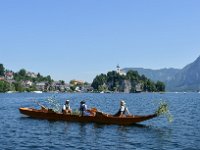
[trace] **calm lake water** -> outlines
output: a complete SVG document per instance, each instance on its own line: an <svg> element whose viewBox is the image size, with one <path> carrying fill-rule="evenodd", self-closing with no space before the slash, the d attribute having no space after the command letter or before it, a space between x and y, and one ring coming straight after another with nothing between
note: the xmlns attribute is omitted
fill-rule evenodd
<svg viewBox="0 0 200 150"><path fill-rule="evenodd" d="M39 149L43 150L54 149L92 149L90 150L107 149L113 150L120 149L159 149L166 149L195 150L200 149L200 93L164 93L166 94L152 93L126 94L50 94L46 93L42 94L22 93L17 93L15 94L0 94L0 118L0 149L17 149L21 150L26 149ZM171 123L163 116L132 126L106 125L102 125L93 123L83 124L85 123L78 123L58 121L54 122L45 120L31 119L20 114L18 110L19 107L38 107L32 100L37 100L44 104L44 101L49 97L54 97L62 105L66 99L70 99L72 109L78 108L80 100L86 100L88 107L96 107L105 112L114 114L118 109L120 99L124 99L126 102L130 112L134 114L143 115L153 113L159 105L159 102L164 101L169 105L170 112L175 120Z"/></svg>

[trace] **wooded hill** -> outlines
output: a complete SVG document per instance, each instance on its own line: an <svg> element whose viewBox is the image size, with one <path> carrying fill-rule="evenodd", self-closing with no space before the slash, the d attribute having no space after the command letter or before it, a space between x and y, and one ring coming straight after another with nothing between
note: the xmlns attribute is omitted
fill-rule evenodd
<svg viewBox="0 0 200 150"><path fill-rule="evenodd" d="M125 74L121 74L115 71L111 71L106 74L101 74L96 76L93 81L91 85L96 91L103 91L122 92L130 93L135 92L141 92L145 91L150 92L158 92L165 91L165 85L164 83L159 81L155 82L154 82L143 75L139 75L137 71L129 71L124 75Z"/></svg>

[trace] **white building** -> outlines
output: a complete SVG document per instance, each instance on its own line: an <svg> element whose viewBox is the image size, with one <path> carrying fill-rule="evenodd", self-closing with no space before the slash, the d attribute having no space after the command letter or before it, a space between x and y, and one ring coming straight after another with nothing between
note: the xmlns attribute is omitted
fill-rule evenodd
<svg viewBox="0 0 200 150"><path fill-rule="evenodd" d="M115 67L117 68L116 72L121 75L126 75L126 73L121 70L119 64Z"/></svg>

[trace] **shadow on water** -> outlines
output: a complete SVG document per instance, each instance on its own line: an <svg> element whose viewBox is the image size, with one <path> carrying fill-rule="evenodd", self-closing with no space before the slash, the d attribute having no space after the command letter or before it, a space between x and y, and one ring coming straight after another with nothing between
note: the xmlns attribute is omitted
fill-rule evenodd
<svg viewBox="0 0 200 150"><path fill-rule="evenodd" d="M98 138L102 133L107 132L111 132L111 134L113 134L121 136L121 135L126 136L130 134L137 135L137 134L142 135L146 135L156 137L161 139L170 138L172 132L170 128L154 126L154 125L139 124L135 124L127 126L117 125L112 125L93 123L88 123L74 122L60 121L37 119L25 116L21 116L19 119L23 121L27 121L28 119L29 124L33 124L32 120L35 120L34 123L38 123L38 122L42 121L41 124L45 123L47 127L49 131L48 134L52 136L59 125L59 132L61 132L67 135L67 134L71 132L75 132L79 134L76 135L79 136L80 140L92 133L94 137L94 138Z"/></svg>
<svg viewBox="0 0 200 150"><path fill-rule="evenodd" d="M127 126L118 125L114 125L98 124L94 123L94 129L104 129L106 128L111 129L113 128L114 130L115 128L118 133L122 132L125 133L131 133L131 131L137 131L138 133L142 133L153 134L159 136L159 137L162 136L170 137L170 136L172 132L172 130L168 128L163 127L159 127L151 125L139 124L135 124Z"/></svg>
<svg viewBox="0 0 200 150"><path fill-rule="evenodd" d="M93 127L97 129L99 128L100 129L104 129L102 128L108 127L113 128L118 127L119 130L126 131L127 129L131 129L135 128L148 130L163 131L163 132L166 131L166 128L163 128L151 125L139 124L135 123L137 124L127 125L115 125L109 124L93 123L89 123L75 122L77 121L71 122L64 121L50 120L42 119L29 117L27 116L22 116L18 118L21 120L39 120L43 121L45 120L49 122L49 124L61 123L65 123L66 126L70 125L74 125L75 124L80 126L81 128L86 126L89 125L93 125Z"/></svg>

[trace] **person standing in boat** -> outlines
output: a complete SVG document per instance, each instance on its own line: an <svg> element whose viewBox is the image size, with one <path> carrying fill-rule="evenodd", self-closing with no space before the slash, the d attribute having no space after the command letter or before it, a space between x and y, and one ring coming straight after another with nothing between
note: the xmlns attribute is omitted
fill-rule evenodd
<svg viewBox="0 0 200 150"><path fill-rule="evenodd" d="M127 106L126 105L125 101L123 100L121 100L120 103L120 107L119 111L113 116L120 116L118 117L126 116L126 114L129 115L131 115L129 111Z"/></svg>
<svg viewBox="0 0 200 150"><path fill-rule="evenodd" d="M72 112L71 108L70 107L69 100L66 100L65 104L63 106L62 110L63 114L71 114Z"/></svg>
<svg viewBox="0 0 200 150"><path fill-rule="evenodd" d="M87 104L86 106L85 101L81 101L80 103L80 107L79 110L81 114L81 116L88 116L87 108Z"/></svg>

